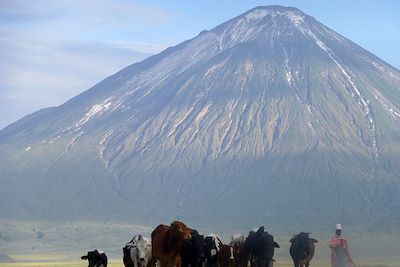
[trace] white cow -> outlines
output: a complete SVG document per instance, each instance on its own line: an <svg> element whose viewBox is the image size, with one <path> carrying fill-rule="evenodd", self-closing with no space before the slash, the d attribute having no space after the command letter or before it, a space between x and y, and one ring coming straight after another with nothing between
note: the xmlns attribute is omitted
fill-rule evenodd
<svg viewBox="0 0 400 267"><path fill-rule="evenodd" d="M129 251L129 254L131 262L127 259L125 257L128 255L124 255L124 259L124 263L126 267L147 267L152 257L152 252L151 241L141 235L136 235L130 242L126 244L124 250Z"/></svg>

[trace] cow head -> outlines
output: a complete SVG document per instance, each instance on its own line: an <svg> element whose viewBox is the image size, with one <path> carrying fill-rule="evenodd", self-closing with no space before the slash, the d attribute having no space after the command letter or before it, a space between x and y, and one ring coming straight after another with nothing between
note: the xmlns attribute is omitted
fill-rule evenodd
<svg viewBox="0 0 400 267"><path fill-rule="evenodd" d="M220 266L222 266L233 267L235 263L234 259L235 261L233 246L222 244L224 245L221 245L220 251L218 255L218 261Z"/></svg>
<svg viewBox="0 0 400 267"><path fill-rule="evenodd" d="M141 265L145 265L147 264L146 260L150 258L151 258L151 243L147 240L146 240L140 235L139 235L135 245L137 252L138 261L140 264Z"/></svg>
<svg viewBox="0 0 400 267"><path fill-rule="evenodd" d="M192 233L192 238L191 238L194 250L195 250L197 255L195 256L197 257L201 259L202 259L205 257L204 250L204 236L199 234L196 230L193 230Z"/></svg>
<svg viewBox="0 0 400 267"><path fill-rule="evenodd" d="M244 235L240 234L237 234L232 236L231 241L228 245L232 246L234 258L235 262L240 262L241 255L240 251L245 241L245 239Z"/></svg>
<svg viewBox="0 0 400 267"><path fill-rule="evenodd" d="M173 221L175 222L171 223L171 228L176 231L186 240L191 238L192 230L189 228L183 223L178 221Z"/></svg>
<svg viewBox="0 0 400 267"><path fill-rule="evenodd" d="M207 255L205 255L209 258L216 257L220 250L221 249L222 243L217 235L213 234L209 234L211 235L205 237L204 242L205 251Z"/></svg>

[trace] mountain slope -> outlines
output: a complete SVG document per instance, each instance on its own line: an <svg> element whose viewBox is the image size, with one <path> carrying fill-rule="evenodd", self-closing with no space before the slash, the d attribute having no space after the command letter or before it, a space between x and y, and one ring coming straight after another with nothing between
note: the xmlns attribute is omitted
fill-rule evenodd
<svg viewBox="0 0 400 267"><path fill-rule="evenodd" d="M318 225L337 221L369 227L379 224L389 228L399 222L400 198L399 156L400 146L400 72L370 53L295 8L270 6L256 8L142 62L134 64L111 76L87 91L58 107L39 111L11 125L0 132L1 214L13 218L107 218L134 219L141 222L155 222L175 217L195 221L209 222L222 224L234 221L239 225L267 223L278 225Z"/></svg>

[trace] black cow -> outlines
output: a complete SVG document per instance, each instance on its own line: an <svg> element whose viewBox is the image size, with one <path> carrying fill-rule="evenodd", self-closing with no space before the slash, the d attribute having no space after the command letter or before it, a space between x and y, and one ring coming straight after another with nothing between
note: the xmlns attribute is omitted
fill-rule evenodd
<svg viewBox="0 0 400 267"><path fill-rule="evenodd" d="M182 266L200 267L201 266L205 256L204 253L204 236L199 234L196 230L193 230L190 239L186 240L182 243L181 252L181 256Z"/></svg>
<svg viewBox="0 0 400 267"><path fill-rule="evenodd" d="M81 259L84 260L88 260L89 264L88 267L107 267L107 262L108 262L106 254L104 252L96 250L92 251L87 252L87 255L82 256Z"/></svg>
<svg viewBox="0 0 400 267"><path fill-rule="evenodd" d="M280 246L274 241L273 236L264 230L264 227L260 227L256 232L251 231L243 244L242 248L240 250L240 256L237 260L238 266L247 266L248 261L251 261L251 266L264 267L268 267L272 266L273 261L274 249Z"/></svg>
<svg viewBox="0 0 400 267"><path fill-rule="evenodd" d="M125 267L134 267L134 264L131 258L130 252L130 248L128 246L124 246L126 247L123 247L123 262Z"/></svg>
<svg viewBox="0 0 400 267"><path fill-rule="evenodd" d="M313 258L314 253L315 249L315 245L318 241L315 239L309 237L309 233L306 233L302 232L297 235L296 235L290 240L291 244L290 249L290 254L294 262L294 267L308 267L312 258Z"/></svg>
<svg viewBox="0 0 400 267"><path fill-rule="evenodd" d="M218 235L214 234L210 234L204 238L204 250L206 267L214 267L218 266L218 255L220 251L222 244L222 242L218 236Z"/></svg>

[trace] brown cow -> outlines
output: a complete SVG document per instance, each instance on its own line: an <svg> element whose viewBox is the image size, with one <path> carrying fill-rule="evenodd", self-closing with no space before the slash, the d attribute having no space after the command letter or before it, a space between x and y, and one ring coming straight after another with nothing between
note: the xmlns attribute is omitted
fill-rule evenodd
<svg viewBox="0 0 400 267"><path fill-rule="evenodd" d="M246 260L242 260L243 256L240 250L241 250L242 247L245 241L245 236L241 234L237 234L233 236L232 236L231 240L229 244L233 248L233 252L234 258L235 266L239 266L239 262L243 262Z"/></svg>
<svg viewBox="0 0 400 267"><path fill-rule="evenodd" d="M153 231L151 235L152 241L152 254L155 259L160 262L160 267L166 267L170 265L178 267L181 267L181 259L180 255L181 251L181 246L184 240L191 238L192 230L187 227L184 223L178 221L174 221L170 226L164 225L160 225L156 227Z"/></svg>
<svg viewBox="0 0 400 267"><path fill-rule="evenodd" d="M219 253L218 254L218 262L220 267L234 267L235 264L234 259L234 251L233 246L223 244L220 249Z"/></svg>

